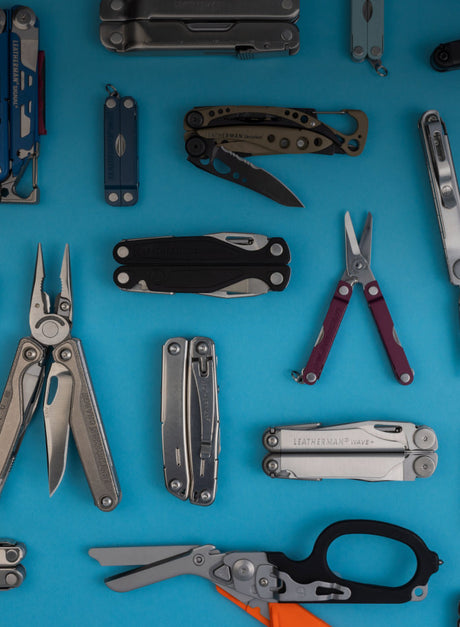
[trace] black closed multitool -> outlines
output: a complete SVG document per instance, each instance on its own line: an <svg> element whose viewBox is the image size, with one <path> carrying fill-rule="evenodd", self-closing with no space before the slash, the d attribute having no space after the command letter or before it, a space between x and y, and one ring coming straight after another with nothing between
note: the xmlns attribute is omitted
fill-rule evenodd
<svg viewBox="0 0 460 627"><path fill-rule="evenodd" d="M134 292L167 293L193 293L228 298L255 296L271 291L280 292L287 287L290 277L290 252L287 244L283 238L269 238L263 235L248 233L219 233L194 237L159 237L121 241L114 247L114 259L123 266L116 269L113 282L121 289Z"/></svg>

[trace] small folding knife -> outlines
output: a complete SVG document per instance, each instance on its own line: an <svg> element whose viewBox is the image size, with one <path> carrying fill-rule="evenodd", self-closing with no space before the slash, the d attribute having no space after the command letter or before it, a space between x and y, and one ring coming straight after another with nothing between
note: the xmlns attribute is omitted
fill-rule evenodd
<svg viewBox="0 0 460 627"><path fill-rule="evenodd" d="M44 53L39 50L39 22L35 14L30 8L23 6L16 6L11 9L0 10L0 202L7 203L35 204L39 202L39 191L37 179L37 163L40 147L40 135L46 134L44 116ZM32 164L30 183L23 178L30 163Z"/></svg>
<svg viewBox="0 0 460 627"><path fill-rule="evenodd" d="M426 111L419 121L419 129L422 141L430 181L446 258L450 281L454 285L460 288L460 193L448 136L445 125L438 111L434 110ZM460 317L460 297L459 295L458 309Z"/></svg>
<svg viewBox="0 0 460 627"><path fill-rule="evenodd" d="M235 54L242 59L248 59L269 54L295 55L300 49L300 35L296 24L300 10L300 0L214 0L210 2L199 2L186 0L107 0L102 0L100 7L100 41L107 49L120 53L134 52L163 53L224 53Z"/></svg>
<svg viewBox="0 0 460 627"><path fill-rule="evenodd" d="M192 504L207 506L214 502L217 486L218 457L220 450L220 438L215 345L211 339L204 337L196 337L190 341L179 337L168 340L163 347L162 392L162 436L164 477L167 490L172 494L182 500L189 499Z"/></svg>
<svg viewBox="0 0 460 627"><path fill-rule="evenodd" d="M194 293L226 298L253 296L264 294L270 291L280 292L286 288L290 279L290 252L287 244L283 238L269 238L263 235L243 233L219 233L196 237L161 237L127 240L123 240L115 246L113 254L116 261L124 265L116 269L113 282L121 289L128 291L172 294L177 293Z"/></svg>
<svg viewBox="0 0 460 627"><path fill-rule="evenodd" d="M6 539L0 539L0 590L7 590L19 587L23 582L25 578L26 572L24 568L20 563L26 555L26 548L24 544L15 542L14 540Z"/></svg>
<svg viewBox="0 0 460 627"><path fill-rule="evenodd" d="M285 206L303 207L302 202L281 182L271 174L247 161L246 157L261 155L314 153L328 155L339 154L358 157L362 152L367 139L368 127L368 117L360 110L345 110L338 112L318 112L312 109L242 106L223 106L219 107L197 107L187 113L184 124L185 134L185 146L189 161L198 168L219 177L253 190ZM339 132L317 118L320 113L338 113L350 116L356 123L356 130L349 135Z"/></svg>
<svg viewBox="0 0 460 627"><path fill-rule="evenodd" d="M371 482L382 481L408 481L432 476L437 466L437 439L435 433L431 428L410 423L385 421L365 421L324 427L319 423L270 428L264 433L263 444L270 454L266 456L263 462L263 471L272 478L315 480L328 479L354 479Z"/></svg>

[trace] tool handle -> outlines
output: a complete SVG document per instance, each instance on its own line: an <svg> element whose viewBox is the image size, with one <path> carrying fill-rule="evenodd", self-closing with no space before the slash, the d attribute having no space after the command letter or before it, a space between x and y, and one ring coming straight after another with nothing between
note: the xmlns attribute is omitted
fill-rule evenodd
<svg viewBox="0 0 460 627"><path fill-rule="evenodd" d="M114 247L113 252L114 259L120 264L133 265L171 266L178 265L192 265L196 266L205 265L234 266L243 265L279 265L288 264L291 259L290 251L288 245L284 239L277 237L272 238L250 233L228 233L224 234L180 237L160 237L122 240Z"/></svg>
<svg viewBox="0 0 460 627"><path fill-rule="evenodd" d="M256 286L256 293L264 293L270 291L280 292L286 288L290 279L290 266L166 266L140 266L124 266L117 268L114 274L114 282L121 290L158 293L184 293L207 294L228 290L228 296L251 295L246 292L247 288L246 282L254 281Z"/></svg>
<svg viewBox="0 0 460 627"><path fill-rule="evenodd" d="M22 338L19 343L16 353L0 403L0 493L2 489L11 468L28 425L36 408L44 380L44 362L45 354L42 346L30 338Z"/></svg>
<svg viewBox="0 0 460 627"><path fill-rule="evenodd" d="M396 378L403 385L408 385L412 383L414 379L414 375L397 335L392 318L377 281L374 281L364 286L364 293L378 329L381 338L390 361Z"/></svg>
<svg viewBox="0 0 460 627"><path fill-rule="evenodd" d="M96 506L103 511L111 511L118 505L121 495L119 484L94 393L83 350L80 340L71 337L57 346L53 352L54 361L68 369L72 376L73 382L70 421L70 425L84 470Z"/></svg>
<svg viewBox="0 0 460 627"><path fill-rule="evenodd" d="M369 520L345 520L330 525L319 535L310 556L302 561L293 561L282 553L267 553L268 560L282 572L287 573L298 585L317 584L314 589L315 598L309 598L308 602L351 603L399 603L422 600L427 595L427 584L431 575L438 571L440 561L438 555L430 550L419 536L407 529L387 523ZM330 569L327 559L329 549L332 543L339 537L356 534L380 536L401 542L409 547L415 555L417 563L416 571L410 581L400 586L393 587L367 584L342 579Z"/></svg>
<svg viewBox="0 0 460 627"><path fill-rule="evenodd" d="M330 627L327 623L316 617L298 604L292 603L268 603L269 607L270 619L267 619L262 613L260 607L252 607L242 602L221 588L216 586L217 591L226 598L238 606L267 627Z"/></svg>
<svg viewBox="0 0 460 627"><path fill-rule="evenodd" d="M300 382L312 385L320 378L323 369L350 300L352 293L352 288L348 282L340 281L335 292L319 335L317 339L307 364L302 373Z"/></svg>

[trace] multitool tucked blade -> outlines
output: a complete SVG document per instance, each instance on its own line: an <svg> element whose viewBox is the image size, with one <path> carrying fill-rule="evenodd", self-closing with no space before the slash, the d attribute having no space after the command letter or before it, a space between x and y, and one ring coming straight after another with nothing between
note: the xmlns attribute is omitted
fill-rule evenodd
<svg viewBox="0 0 460 627"><path fill-rule="evenodd" d="M53 362L47 380L44 405L44 414L48 464L49 487L50 497L54 494L61 482L65 472L70 428L70 419L73 379L68 369L59 363ZM53 399L50 400L53 385L57 385Z"/></svg>

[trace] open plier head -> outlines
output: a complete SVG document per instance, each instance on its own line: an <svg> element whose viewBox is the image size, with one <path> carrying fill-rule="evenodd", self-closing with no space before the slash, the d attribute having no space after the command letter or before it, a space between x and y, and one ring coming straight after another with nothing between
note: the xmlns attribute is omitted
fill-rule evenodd
<svg viewBox="0 0 460 627"><path fill-rule="evenodd" d="M37 254L29 314L30 335L20 340L0 404L0 492L3 487L28 426L37 408L43 387L46 381L43 409L45 427L50 495L54 494L61 482L66 468L69 436L72 432L95 504L101 511L111 511L118 505L121 494L83 350L80 340L71 336L73 305L68 244L65 248L60 275L61 288L52 309L50 298L43 288L45 276L42 250L39 244Z"/></svg>
<svg viewBox="0 0 460 627"><path fill-rule="evenodd" d="M29 320L32 337L44 346L55 346L70 337L73 309L69 252L69 248L66 244L60 273L61 290L56 298L53 312L51 308L50 298L43 288L45 276L43 257L41 244L38 245L34 279L30 307Z"/></svg>

